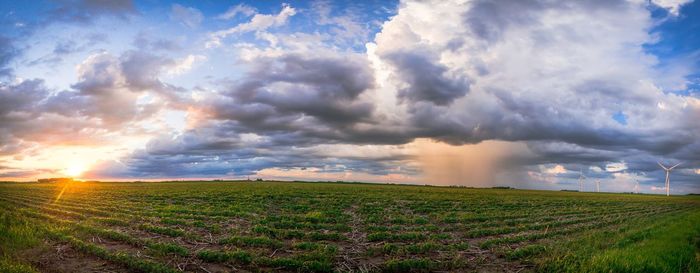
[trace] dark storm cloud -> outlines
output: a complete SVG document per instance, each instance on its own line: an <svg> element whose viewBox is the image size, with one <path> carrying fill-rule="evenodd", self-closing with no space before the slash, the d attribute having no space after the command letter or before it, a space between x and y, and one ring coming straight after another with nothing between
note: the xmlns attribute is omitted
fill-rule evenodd
<svg viewBox="0 0 700 273"><path fill-rule="evenodd" d="M414 102L425 101L429 101L439 105L445 105L450 103L457 98L464 96L469 91L469 84L467 79L462 76L452 77L448 76L448 68L443 65L432 61L437 57L413 51L411 52L396 52L383 56L400 71L396 72L408 86L407 88L399 90L399 97Z"/></svg>
<svg viewBox="0 0 700 273"><path fill-rule="evenodd" d="M373 106L359 98L362 93L374 86L374 78L366 61L355 56L321 56L288 54L274 59L263 58L256 60L253 69L238 81L230 84L230 89L224 93L224 98L216 97L206 103L214 106L213 118L235 124L237 131L241 133L277 134L284 133L287 145L305 146L313 144L328 143L364 142L369 143L405 143L406 138L400 137L400 133L375 126L378 122L373 117Z"/></svg>
<svg viewBox="0 0 700 273"><path fill-rule="evenodd" d="M212 177L253 175L262 169L271 168L289 169L298 168L318 168L325 172L341 172L349 170L379 175L383 175L396 166L404 163L408 158L400 156L388 156L376 158L364 157L338 157L325 155L314 149L306 149L292 145L302 143L302 139L292 140L296 138L288 133L272 133L249 140L234 131L238 129L225 124L210 124L186 132L174 138L167 136L160 137L150 141L145 149L137 151L123 161L124 165L105 167L93 175L128 177L167 177L171 176L188 177ZM414 169L406 168L403 173L415 173Z"/></svg>
<svg viewBox="0 0 700 273"><path fill-rule="evenodd" d="M290 54L271 60L259 60L254 69L246 75L245 80L236 84L230 94L239 104L267 105L272 110L282 115L289 115L302 114L329 123L349 123L356 122L368 117L373 112L370 104L356 102L357 97L363 92L373 86L374 78L368 67L367 63L358 58L319 57Z"/></svg>
<svg viewBox="0 0 700 273"><path fill-rule="evenodd" d="M642 149L655 153L669 153L692 142L691 138L665 135L658 131L643 132L626 130L619 128L593 128L575 112L570 112L566 109L542 109L542 103L501 96L495 107L482 107L476 106L469 111L468 115L450 112L448 108L428 103L415 103L410 106L410 122L417 129L413 131L413 137L428 137L441 140L456 145L468 143L477 143L484 140L495 139L513 141L545 141L569 143L597 149L611 151L637 148Z"/></svg>
<svg viewBox="0 0 700 273"><path fill-rule="evenodd" d="M538 161L530 163L533 165L551 163L582 163L591 164L599 162L610 162L618 159L625 154L625 151L614 151L603 149L598 149L586 147L571 143L554 141L529 141L527 144L531 151L540 156Z"/></svg>
<svg viewBox="0 0 700 273"><path fill-rule="evenodd" d="M347 170L360 171L372 174L386 174L392 167L392 163L403 162L406 158L387 157L370 159L366 158L334 157L320 154L311 150L313 146L328 143L405 141L389 130L356 128L358 124L373 123L371 105L358 99L362 93L373 87L374 79L365 60L351 56L303 56L295 54L288 54L274 59L263 58L256 60L253 67L241 80L231 83L228 90L203 102L201 106L212 112L211 119L173 139L165 137L152 141L145 150L138 151L125 160L121 170L111 172L135 177L142 176L202 176L249 175L266 168L321 168L328 172L338 172ZM110 174L109 167L102 174Z"/></svg>

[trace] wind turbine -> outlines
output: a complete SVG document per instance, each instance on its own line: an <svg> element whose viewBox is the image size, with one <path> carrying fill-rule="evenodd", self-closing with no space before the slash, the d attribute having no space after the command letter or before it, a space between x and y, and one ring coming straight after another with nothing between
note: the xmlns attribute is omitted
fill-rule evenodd
<svg viewBox="0 0 700 273"><path fill-rule="evenodd" d="M600 184L600 179L596 179L596 192L600 192L600 186L599 188Z"/></svg>
<svg viewBox="0 0 700 273"><path fill-rule="evenodd" d="M579 192L583 192L584 184L583 185L585 178L587 178L584 174L583 176L582 169L580 169L580 175L578 179L579 181Z"/></svg>
<svg viewBox="0 0 700 273"><path fill-rule="evenodd" d="M670 167L666 167L659 162L657 162L659 166L660 166L665 170L666 174L665 185L667 196L671 195L670 194L670 181L669 177L671 170L672 170L676 167L682 163L679 163L669 168Z"/></svg>
<svg viewBox="0 0 700 273"><path fill-rule="evenodd" d="M635 185L634 190L635 194L639 194L639 181L637 180L635 180Z"/></svg>

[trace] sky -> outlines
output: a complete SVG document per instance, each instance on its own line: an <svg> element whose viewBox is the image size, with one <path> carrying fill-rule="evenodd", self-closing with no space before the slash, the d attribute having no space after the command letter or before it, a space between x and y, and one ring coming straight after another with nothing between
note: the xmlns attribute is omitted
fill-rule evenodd
<svg viewBox="0 0 700 273"><path fill-rule="evenodd" d="M116 181L179 179L239 179L252 178L319 181L353 181L483 187L500 186L546 190L578 189L582 173L586 192L594 190L594 181L600 181L600 191L665 193L665 173L658 164L679 165L671 173L671 194L700 193L700 2L689 0L612 0L552 1L548 0L326 1L198 1L60 0L56 1L0 1L0 180L25 181L59 176Z"/></svg>

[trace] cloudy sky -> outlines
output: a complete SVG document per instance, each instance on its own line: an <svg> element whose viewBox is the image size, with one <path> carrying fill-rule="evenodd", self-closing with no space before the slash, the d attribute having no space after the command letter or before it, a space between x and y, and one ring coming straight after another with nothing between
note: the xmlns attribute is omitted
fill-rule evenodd
<svg viewBox="0 0 700 273"><path fill-rule="evenodd" d="M587 176L586 191L599 179L603 191L633 191L637 181L641 192L662 193L664 173L656 163L680 164L671 175L671 193L700 192L700 3L688 0L572 1L524 0L351 1L229 2L209 0L189 1L66 0L5 2L0 7L0 180L29 180L46 177L65 176L105 180L129 180L247 178L349 181L479 186L510 186L535 189L578 189L579 172Z"/></svg>

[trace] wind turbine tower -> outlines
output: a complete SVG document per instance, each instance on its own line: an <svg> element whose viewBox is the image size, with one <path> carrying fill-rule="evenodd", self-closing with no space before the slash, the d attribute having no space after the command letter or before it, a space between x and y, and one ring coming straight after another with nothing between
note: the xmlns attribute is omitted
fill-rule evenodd
<svg viewBox="0 0 700 273"><path fill-rule="evenodd" d="M596 179L596 192L600 192L600 179Z"/></svg>
<svg viewBox="0 0 700 273"><path fill-rule="evenodd" d="M580 175L578 181L579 179L579 192L583 192L584 186L584 181L586 177L584 174L583 176L582 169L580 169Z"/></svg>
<svg viewBox="0 0 700 273"><path fill-rule="evenodd" d="M635 194L639 194L639 181L637 180L635 180L635 185L634 190Z"/></svg>
<svg viewBox="0 0 700 273"><path fill-rule="evenodd" d="M672 170L676 167L682 163L679 163L671 167L667 167L663 165L659 162L657 162L659 166L660 166L664 169L666 174L665 185L667 196L671 195L670 194L670 181L669 177L671 170Z"/></svg>

